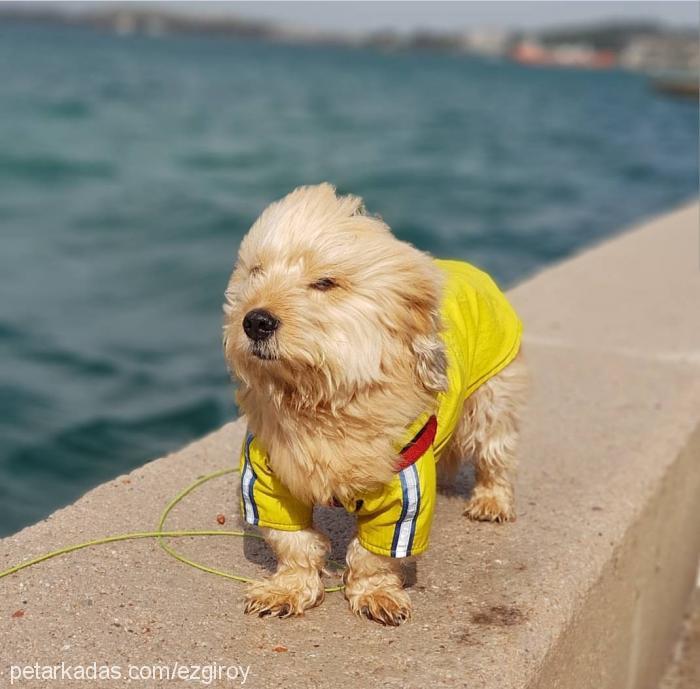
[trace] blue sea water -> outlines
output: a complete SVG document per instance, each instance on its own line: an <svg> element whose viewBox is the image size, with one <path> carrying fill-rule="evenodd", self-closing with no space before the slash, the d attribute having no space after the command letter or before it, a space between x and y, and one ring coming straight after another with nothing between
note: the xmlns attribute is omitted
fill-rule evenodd
<svg viewBox="0 0 700 689"><path fill-rule="evenodd" d="M530 69L504 63L437 54L388 54L328 47L300 47L202 37L119 37L90 29L0 23L0 536L33 522L98 483L137 466L211 430L236 414L220 347L221 298L240 238L263 207L295 186L325 180L365 197L369 209L382 214L399 236L439 255L463 258L485 267L505 286L652 213L663 211L698 193L698 105L654 94L642 76L627 73Z"/></svg>

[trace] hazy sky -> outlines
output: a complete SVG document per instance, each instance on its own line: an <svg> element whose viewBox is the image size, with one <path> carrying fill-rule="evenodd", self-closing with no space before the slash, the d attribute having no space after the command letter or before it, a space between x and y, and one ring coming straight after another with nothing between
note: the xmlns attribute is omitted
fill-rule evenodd
<svg viewBox="0 0 700 689"><path fill-rule="evenodd" d="M210 2L196 1L158 3L161 7L210 16L220 14L263 19L306 27L345 31L374 30L389 28L401 31L420 29L457 29L473 27L525 28L586 22L604 19L653 19L676 25L698 25L700 8L699 0L671 1L620 1L590 0L582 2L577 0L533 1L527 0L464 2L449 2L427 1L407 2L402 0L353 2L300 2L292 0L280 1ZM77 3L69 2L64 4L75 7ZM133 3L141 5L149 5L157 3ZM84 8L94 3L84 3Z"/></svg>

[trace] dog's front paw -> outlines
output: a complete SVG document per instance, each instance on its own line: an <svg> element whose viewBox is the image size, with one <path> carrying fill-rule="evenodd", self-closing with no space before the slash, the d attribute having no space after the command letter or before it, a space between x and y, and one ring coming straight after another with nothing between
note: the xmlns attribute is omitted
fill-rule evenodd
<svg viewBox="0 0 700 689"><path fill-rule="evenodd" d="M375 621L383 625L392 626L397 626L410 619L412 610L411 600L408 594L401 588L377 588L372 590L353 593L345 592L351 609L356 615L362 618Z"/></svg>
<svg viewBox="0 0 700 689"><path fill-rule="evenodd" d="M511 521L515 519L515 514L512 493L504 489L485 489L477 486L473 496L468 502L463 514L473 520L498 522Z"/></svg>
<svg viewBox="0 0 700 689"><path fill-rule="evenodd" d="M246 601L244 611L248 614L256 614L261 617L270 616L282 618L301 615L308 609L320 604L324 598L324 587L318 572L297 571L293 570L278 573L267 579L250 585L246 595Z"/></svg>

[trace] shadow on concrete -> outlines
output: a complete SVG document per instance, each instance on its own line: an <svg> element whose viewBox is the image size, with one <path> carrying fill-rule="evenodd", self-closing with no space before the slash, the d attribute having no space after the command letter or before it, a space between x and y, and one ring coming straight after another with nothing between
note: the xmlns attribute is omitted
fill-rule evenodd
<svg viewBox="0 0 700 689"><path fill-rule="evenodd" d="M343 566L348 545L355 534L356 528L354 517L341 508L316 507L314 511L314 526L330 538L331 546L330 560ZM468 499L474 484L474 473L471 465L463 465L452 481L444 480L438 482L437 490L440 495ZM272 550L263 540L256 538L245 538L243 542L243 552L248 561L272 573L276 567L276 561ZM403 572L407 588L413 588L417 579L417 562L413 558L403 563ZM240 528L251 534L259 534L258 530L247 525L241 519Z"/></svg>
<svg viewBox="0 0 700 689"><path fill-rule="evenodd" d="M463 464L458 472L453 479L449 479L438 476L438 481L437 488L438 494L449 497L457 497L462 498L466 501L470 496L474 486L474 473L473 466L470 462L469 464Z"/></svg>

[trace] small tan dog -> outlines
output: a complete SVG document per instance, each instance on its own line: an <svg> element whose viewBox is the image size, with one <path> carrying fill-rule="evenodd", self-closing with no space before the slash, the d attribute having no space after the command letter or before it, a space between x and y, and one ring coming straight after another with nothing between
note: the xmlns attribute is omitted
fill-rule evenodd
<svg viewBox="0 0 700 689"><path fill-rule="evenodd" d="M464 514L478 520L503 521L515 518L511 471L515 465L519 409L524 396L526 373L519 351L521 327L517 316L489 277L467 263L439 261L396 239L382 220L366 212L360 197L338 196L331 185L300 187L264 211L241 243L238 261L226 291L224 345L228 365L239 383L238 404L247 417L248 433L241 455L242 507L246 521L260 526L278 561L276 573L248 590L246 612L283 617L300 614L324 600L322 576L329 547L328 538L312 528L312 506L338 504L357 516L357 535L348 546L344 593L355 614L395 626L411 616L411 601L403 587L401 559L426 550L435 500L436 463L445 475L455 477L460 461L473 459L477 482Z"/></svg>

